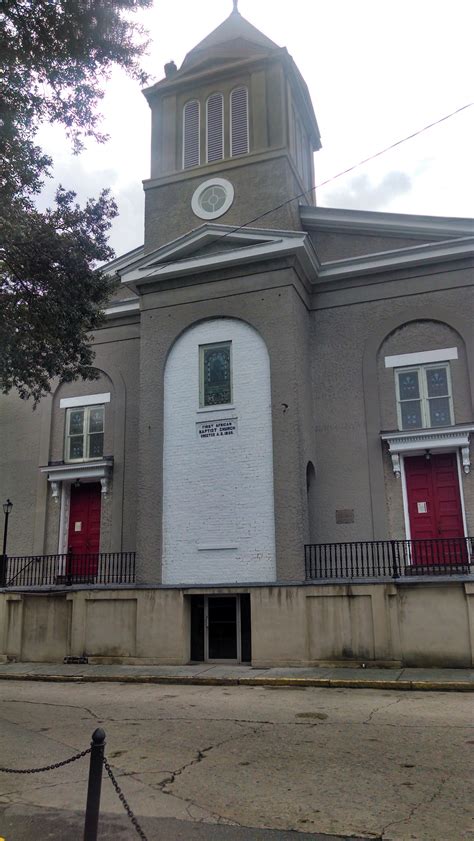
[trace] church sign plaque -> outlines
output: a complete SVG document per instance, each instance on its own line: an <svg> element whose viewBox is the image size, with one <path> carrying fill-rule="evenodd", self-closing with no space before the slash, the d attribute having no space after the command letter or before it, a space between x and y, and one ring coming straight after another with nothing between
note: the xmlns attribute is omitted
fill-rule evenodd
<svg viewBox="0 0 474 841"><path fill-rule="evenodd" d="M212 421L200 423L197 424L197 434L199 439L204 440L235 435L237 431L237 418L228 418L230 419Z"/></svg>

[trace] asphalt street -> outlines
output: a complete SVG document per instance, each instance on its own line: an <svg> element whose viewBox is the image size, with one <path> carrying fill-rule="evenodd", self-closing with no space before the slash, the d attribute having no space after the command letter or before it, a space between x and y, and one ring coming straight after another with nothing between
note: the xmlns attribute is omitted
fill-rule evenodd
<svg viewBox="0 0 474 841"><path fill-rule="evenodd" d="M170 841L295 841L299 837L304 841L345 841L349 836L341 836L314 834L303 834L274 830L227 826L162 818L148 818L140 820L149 840ZM23 806L22 808L14 807L0 808L0 825L7 841L38 841L39 837L48 841L66 841L83 838L84 816L77 812L41 809ZM138 837L126 818L107 814L102 816L99 826L99 841L126 841ZM354 836L350 836L350 841L365 841Z"/></svg>
<svg viewBox="0 0 474 841"><path fill-rule="evenodd" d="M473 841L472 695L468 693L432 693L312 688L133 685L99 683L65 684L10 681L0 684L0 766L26 768L57 762L88 746L93 729L101 725L107 732L107 755L122 788L149 838L171 841L292 841L297 833L305 839L379 839L395 841ZM9 841L31 841L41 839L81 839L88 770L88 757L60 769L36 775L0 775L0 833ZM104 776L100 840L138 838L108 780Z"/></svg>

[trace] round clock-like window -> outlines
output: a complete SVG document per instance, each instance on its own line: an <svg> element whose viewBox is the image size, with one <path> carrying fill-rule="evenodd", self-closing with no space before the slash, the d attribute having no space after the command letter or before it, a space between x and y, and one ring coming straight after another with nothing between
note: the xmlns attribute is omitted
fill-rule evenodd
<svg viewBox="0 0 474 841"><path fill-rule="evenodd" d="M194 192L191 203L194 214L203 219L214 219L219 217L225 213L231 206L234 198L234 190L232 184L225 179L218 178L214 178L202 183Z"/></svg>

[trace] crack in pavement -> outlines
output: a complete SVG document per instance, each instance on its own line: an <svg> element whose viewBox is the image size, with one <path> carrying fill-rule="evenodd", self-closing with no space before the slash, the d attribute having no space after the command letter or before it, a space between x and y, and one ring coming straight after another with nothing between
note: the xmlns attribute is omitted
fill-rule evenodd
<svg viewBox="0 0 474 841"><path fill-rule="evenodd" d="M400 696L394 701L390 701L389 703L380 705L372 710L367 719L362 722L363 724L367 724L371 723L373 716L378 712L387 710L390 707L396 705L403 700L404 700L404 696Z"/></svg>
<svg viewBox="0 0 474 841"><path fill-rule="evenodd" d="M173 775L180 773L191 765L196 764L201 760L196 758L175 772L155 771L117 772L116 776L121 779L125 777L135 778L135 782L149 790L152 796L158 791L184 804L186 813L191 821L199 823L208 823L209 819L213 819L216 823L234 826L242 826L238 822L232 821L191 799L163 789L163 785L170 781ZM140 778L144 775L159 774L163 775L163 773L169 774L167 778L158 784L151 784ZM201 813L205 813L205 816L190 813L193 807ZM205 750L209 750L216 746L211 746Z"/></svg>
<svg viewBox="0 0 474 841"><path fill-rule="evenodd" d="M48 706L81 710L85 711L93 718L98 721L101 721L100 717L87 707L81 705L69 704L65 704L41 701L37 701L18 699L0 699L0 703L14 703L15 705L20 704L30 704L36 706Z"/></svg>
<svg viewBox="0 0 474 841"><path fill-rule="evenodd" d="M220 748L225 744L235 740L237 734L233 734L232 736L198 750L195 756L188 762L176 769L168 773L166 777L158 783L153 785L147 783L141 779L138 781L143 785L153 791L159 791L163 794L178 800L186 804L186 812L191 820L198 822L206 822L205 818L198 819L194 816L192 816L189 810L193 807L205 813L215 819L219 823L234 826L242 826L237 822L231 820L192 800L191 798L179 795L169 789L175 783L177 778L190 768L202 762L206 757L210 751ZM150 772L136 772L130 773L119 771L117 775L121 777L137 775ZM237 738L244 738L258 733L256 729L250 732L240 734ZM233 722L237 724L241 724L238 720Z"/></svg>
<svg viewBox="0 0 474 841"><path fill-rule="evenodd" d="M383 827L381 834L382 841L390 841L389 837L386 834L387 830L397 825L409 823L420 808L424 806L429 806L440 794L443 787L449 778L450 777L443 777L433 793L427 798L423 799L411 807L408 815L404 818L390 822Z"/></svg>
<svg viewBox="0 0 474 841"><path fill-rule="evenodd" d="M177 777L184 773L189 768L200 763L206 758L206 754L210 751L218 748L230 741L235 740L235 733L233 736L215 744L212 744L207 747L202 749L198 749L196 756L191 760L179 768L175 770L156 787L166 794L173 794L173 792L167 790L167 786L172 786L175 782Z"/></svg>

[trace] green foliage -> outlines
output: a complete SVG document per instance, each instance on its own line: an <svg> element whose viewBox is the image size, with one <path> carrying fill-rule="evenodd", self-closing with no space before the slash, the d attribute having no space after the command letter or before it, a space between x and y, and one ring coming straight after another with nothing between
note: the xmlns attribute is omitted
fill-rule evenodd
<svg viewBox="0 0 474 841"><path fill-rule="evenodd" d="M4 393L16 386L22 398L33 397L35 404L44 393L50 390L50 379L57 376L65 382L79 377L94 378L93 351L88 336L89 332L100 326L103 317L101 311L111 292L111 282L104 273L93 268L95 263L109 258L113 255L107 244L107 230L116 212L115 204L105 190L97 201L89 200L83 210L74 202L75 194L59 188L56 198L56 207L41 214L32 207L26 211L22 206L7 219L2 219L2 264L0 276L0 299L2 306L2 317L0 323L0 378Z"/></svg>
<svg viewBox="0 0 474 841"><path fill-rule="evenodd" d="M142 83L147 81L138 64L146 46L142 29L129 14L152 3L147 0L3 0L0 12L0 310L0 389L5 393L15 386L23 398L32 397L35 403L50 389L49 380L55 376L65 380L93 376L93 354L88 333L100 325L100 312L111 292L110 280L94 266L114 256L107 244L107 232L117 211L113 201L105 190L97 200L90 199L82 210L74 201L75 194L59 188L55 207L41 214L32 201L51 172L52 160L34 142L39 125L47 121L63 124L76 152L80 151L87 136L103 142L99 127L98 106L103 95L101 84L116 64Z"/></svg>

